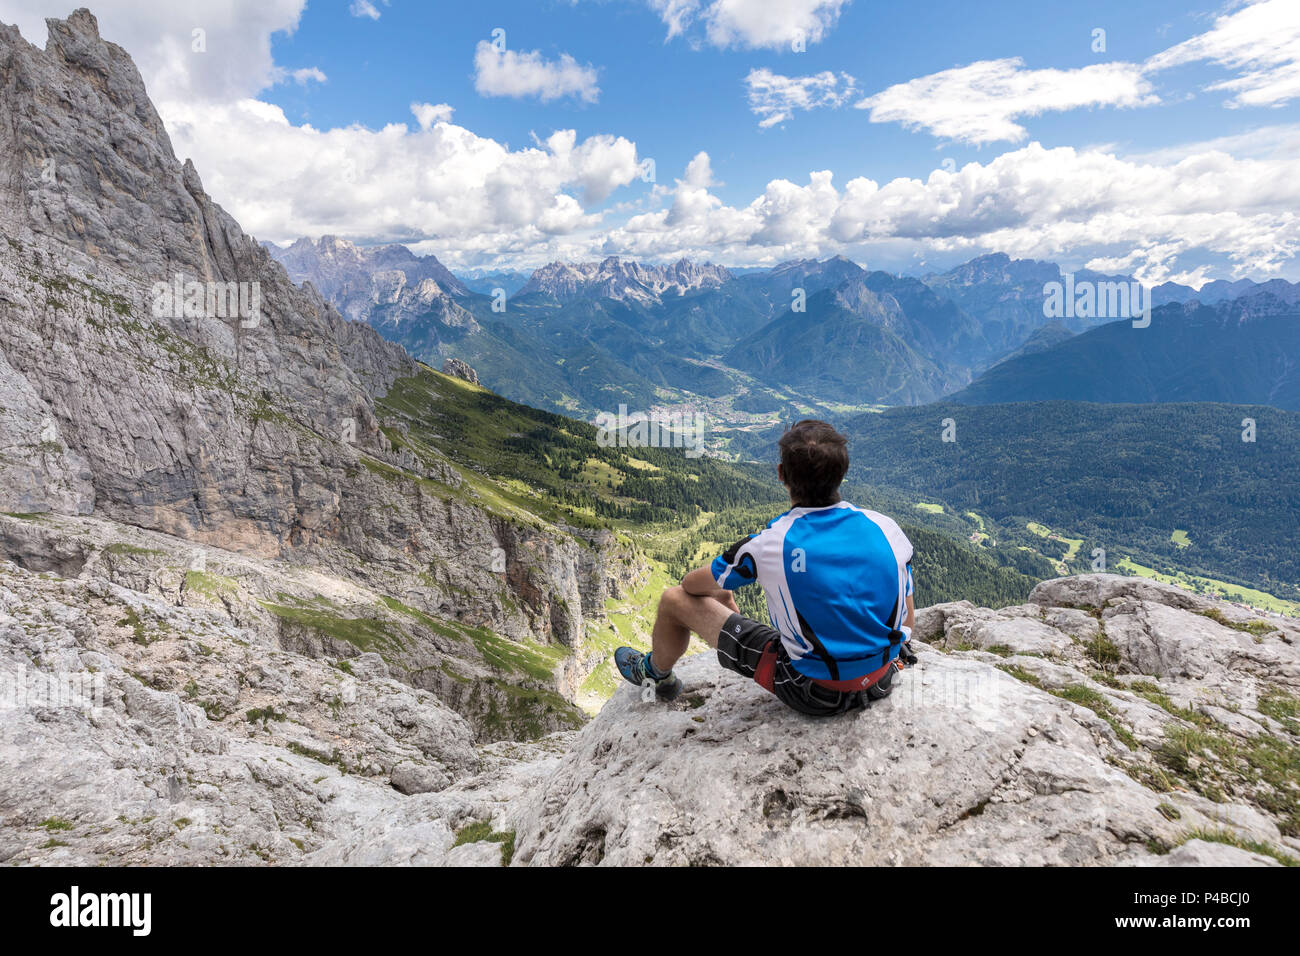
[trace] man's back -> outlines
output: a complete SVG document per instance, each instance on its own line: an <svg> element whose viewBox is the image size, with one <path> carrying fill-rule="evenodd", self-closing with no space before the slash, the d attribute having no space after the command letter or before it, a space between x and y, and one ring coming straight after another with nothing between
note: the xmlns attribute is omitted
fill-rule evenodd
<svg viewBox="0 0 1300 956"><path fill-rule="evenodd" d="M807 678L845 680L862 676L889 661L891 631L897 629L907 635L903 620L907 595L911 594L912 545L892 518L842 502L820 507L797 507L773 520L763 532L740 541L713 562L712 574L720 587L731 590L756 581L765 589L772 626L778 630L793 667Z"/></svg>
<svg viewBox="0 0 1300 956"><path fill-rule="evenodd" d="M687 649L692 631L716 649L720 666L751 679L793 709L811 716L834 716L889 696L894 673L917 660L907 646L913 619L911 562L914 548L892 518L840 501L839 489L849 467L847 439L826 422L806 418L787 429L778 442L781 458L776 475L789 491L792 509L772 521L764 531L741 540L707 566L694 569L661 595L649 654L627 646L615 649L615 666L628 682L653 689L658 699L674 700L684 686L671 670ZM751 583L760 583L766 594L772 625L745 618L730 591Z"/></svg>

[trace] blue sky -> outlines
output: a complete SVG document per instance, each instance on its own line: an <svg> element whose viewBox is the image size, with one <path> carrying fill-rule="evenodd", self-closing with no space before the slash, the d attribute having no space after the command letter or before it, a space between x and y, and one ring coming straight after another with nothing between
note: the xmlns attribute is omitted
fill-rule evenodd
<svg viewBox="0 0 1300 956"><path fill-rule="evenodd" d="M455 267L533 267L550 260L626 255L658 262L684 255L742 266L842 253L873 267L921 273L992 251L1199 284L1212 277L1300 278L1300 3L1290 0L1191 4L1155 0L1069 4L1031 2L882 4L860 0L485 0L473 3L366 0L109 0L94 7L103 33L134 55L180 155L193 157L209 191L257 237L279 242L331 232L362 242L402 241ZM0 0L0 18L42 43L40 16L67 13L45 0Z"/></svg>
<svg viewBox="0 0 1300 956"><path fill-rule="evenodd" d="M530 134L574 127L580 137L605 132L627 136L666 170L679 172L700 149L709 152L724 201L745 202L776 176L802 180L812 168L834 168L838 180L860 175L883 181L899 176L925 176L947 157L959 164L988 157L998 144L977 148L888 124L872 124L861 110L802 112L778 129L761 130L746 104L745 74L762 66L785 75L847 71L868 94L921 75L980 60L1019 56L1032 68L1077 68L1108 59L1142 59L1209 27L1213 4L1191 13L1185 2L1059 4L1038 2L943 2L925 5L922 16L914 3L849 4L834 31L804 52L715 48L679 38L667 43L659 18L644 3L547 0L471 3L380 3L378 21L349 15L347 2L308 7L296 34L274 37L275 59L289 66L318 66L329 76L327 84L274 87L263 96L296 120L329 126L408 122L411 99L453 104L457 122L504 143L526 144ZM1039 116L1028 124L1032 137L1049 146L1115 142L1137 151L1205 138L1210 123L1216 136L1279 118L1217 108L1208 100L1173 104L1158 111L1097 109ZM598 103L481 97L474 91L473 48L497 27L507 30L507 45L539 50L549 59L567 53L599 70ZM1199 65L1179 72L1174 85L1184 94L1224 73L1220 68ZM1107 53L1092 53L1092 29L1107 28ZM1297 118L1295 103L1284 114Z"/></svg>

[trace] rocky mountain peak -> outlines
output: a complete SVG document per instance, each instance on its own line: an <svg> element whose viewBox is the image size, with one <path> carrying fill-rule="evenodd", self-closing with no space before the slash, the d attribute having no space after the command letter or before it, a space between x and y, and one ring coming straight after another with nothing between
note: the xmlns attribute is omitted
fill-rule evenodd
<svg viewBox="0 0 1300 956"><path fill-rule="evenodd" d="M794 284L803 283L811 291L836 285L849 279L861 277L867 274L860 266L845 257L837 255L822 261L813 259L791 260L779 264L771 270L770 277Z"/></svg>
<svg viewBox="0 0 1300 956"><path fill-rule="evenodd" d="M964 285L976 285L984 283L999 283L1031 286L1039 283L1059 280L1061 276L1060 268L1051 262L1023 259L1011 259L1006 253L992 253L977 257L945 273L944 277L953 283Z"/></svg>
<svg viewBox="0 0 1300 956"><path fill-rule="evenodd" d="M467 753L472 739L541 733L582 720L572 700L591 667L581 642L606 601L643 571L612 535L551 524L510 505L507 519L480 476L470 485L441 448L409 437L463 391L364 324L346 320L309 281L300 285L205 192L197 168L176 158L128 56L96 35L89 15L51 23L51 43L38 50L10 27L0 28L0 152L13 162L0 179L0 620L0 681L30 677L30 659L11 636L24 631L30 610L65 587L80 610L64 605L89 643L59 658L61 668L85 669L78 654L112 650L123 633L158 666L156 683L114 686L133 702L118 717L162 716L147 736L198 730L196 748L212 741L190 709L160 691L196 651L171 628L212 638L242 632L225 650L250 647L249 675L281 654L306 661L321 681L309 698L356 667L405 685L418 738L395 785L404 791L445 785L450 777L424 760L442 744ZM403 308L444 309L447 322L474 320L443 291L457 281L428 256L415 269L376 268L361 287L399 319ZM315 261L405 262L392 248L371 251L327 236L282 250ZM205 700L213 724L233 713L242 678ZM480 649L524 647L542 664L518 671ZM142 749L136 766L149 789L159 764ZM0 750L13 743L15 725L1 720ZM388 762L365 757L357 766L368 773ZM124 617L138 616L139 629L117 630ZM368 708L361 723L391 720ZM67 715L85 741L91 731ZM0 836L0 860L12 848Z"/></svg>
<svg viewBox="0 0 1300 956"><path fill-rule="evenodd" d="M353 296L365 288L368 278L378 272L401 271L407 284L416 285L425 278L434 281L447 294L458 298L472 294L434 255L417 256L402 244L389 244L370 247L361 247L350 241L331 235L325 235L314 241L304 236L285 248L271 247L270 253L282 263L295 281L310 281L340 307L341 311L355 319ZM340 295L346 289L350 294Z"/></svg>
<svg viewBox="0 0 1300 956"><path fill-rule="evenodd" d="M896 302L889 297L888 304L868 286L863 278L847 279L831 291L831 298L834 303L847 310L863 317L870 317L880 320L892 311L899 311Z"/></svg>
<svg viewBox="0 0 1300 956"><path fill-rule="evenodd" d="M361 248L354 243L328 234L315 241L302 237L286 248L270 247L270 251L295 282L309 282L346 317L355 322L368 322L379 327L399 325L418 316L435 316L445 327L475 328L473 317L457 302L473 293L434 256L417 256L400 243Z"/></svg>
<svg viewBox="0 0 1300 956"><path fill-rule="evenodd" d="M0 103L8 120L0 130L0 154L27 158L0 182L0 220L8 241L0 249L0 348L12 373L1 406L28 410L4 421L8 434L48 436L34 443L22 440L0 466L6 488L22 487L31 510L83 511L91 507L88 493L67 496L77 481L94 487L93 509L125 521L277 549L289 545L289 531L330 497L323 486L281 476L312 461L326 473L337 463L336 442L344 421L353 421L359 448L383 449L374 419L374 396L415 366L401 349L343 320L314 290L296 287L281 268L206 193L194 164L177 160L135 66L121 48L100 38L92 15L80 13L67 20L50 20L46 50L35 48L10 27L0 31ZM272 449L298 448L302 461L246 470ZM302 490L297 500L278 491L286 486ZM51 489L42 502L36 487Z"/></svg>
<svg viewBox="0 0 1300 956"><path fill-rule="evenodd" d="M519 294L544 293L564 302L583 297L604 298L653 304L694 291L719 287L734 278L728 269L709 263L699 264L686 259L664 266L648 265L614 255L597 262L574 263L552 262L536 270Z"/></svg>

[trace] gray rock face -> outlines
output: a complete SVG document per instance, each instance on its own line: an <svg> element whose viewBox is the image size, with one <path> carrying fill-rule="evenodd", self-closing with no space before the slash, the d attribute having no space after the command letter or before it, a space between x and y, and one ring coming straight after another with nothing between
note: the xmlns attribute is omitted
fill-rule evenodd
<svg viewBox="0 0 1300 956"><path fill-rule="evenodd" d="M84 460L60 441L58 426L49 409L26 379L11 367L4 355L0 352L0 447L6 449L0 459L0 479L5 507L12 512L33 513L52 511L83 514L93 510L94 492L89 469Z"/></svg>
<svg viewBox="0 0 1300 956"><path fill-rule="evenodd" d="M584 654L581 638L573 648L544 648L535 640L516 645L486 629L484 620L470 617L463 607L442 617L418 609L430 601L430 586L406 594L403 576L375 575L366 583L355 574L332 576L321 565L300 565L215 548L94 518L0 515L0 549L26 570L82 578L93 575L175 605L203 610L256 635L256 643L329 663L360 679L392 678L432 693L470 721L478 741L531 737L580 724L584 717L573 704L578 686L594 665ZM394 784L407 793L430 789L437 775L405 773ZM238 696L218 688L208 702L225 712L239 706ZM581 582L569 580L575 603Z"/></svg>
<svg viewBox="0 0 1300 956"><path fill-rule="evenodd" d="M927 652L919 669L904 675L890 700L855 715L823 722L789 715L776 699L702 655L680 668L688 687L684 705L670 709L643 703L635 693L619 692L546 787L545 799L523 820L518 860L534 864L677 865L771 863L791 865L1070 864L1112 862L1139 851L1131 845L1171 828L1156 810L1158 798L1106 763L1089 729L1071 719L1068 707L984 665Z"/></svg>
<svg viewBox="0 0 1300 956"><path fill-rule="evenodd" d="M20 395L26 380L29 399L10 410L23 419L8 426L24 434L56 433L69 467L52 460L47 468L93 484L96 510L121 521L211 540L240 541L269 553L324 531L338 513L339 475L357 453L339 440L348 427L360 449L383 452L372 398L415 367L400 349L346 322L312 290L300 288L204 193L194 166L179 162L126 52L100 39L93 16L81 10L65 21L51 20L46 51L27 44L13 27L0 28L0 93L7 122L0 131L0 155L23 158L0 183L0 222L6 241L0 251L0 348L12 372L3 373L5 395ZM156 285L169 289L178 278L205 285L193 315L160 300ZM48 503L71 512L86 511L87 488L58 494L58 479ZM213 290L245 289L246 315L205 297L209 282ZM0 508L22 511L7 481L0 488ZM44 97L42 91L64 90L60 98Z"/></svg>
<svg viewBox="0 0 1300 956"><path fill-rule="evenodd" d="M924 610L919 665L900 674L892 696L866 710L819 722L788 711L774 698L700 654L678 665L687 690L673 705L646 702L625 687L586 728L526 744L503 742L476 747L470 725L436 696L392 678L406 657L291 641L244 592L247 564L283 602L306 581L323 588L319 572L205 550L206 571L175 577L136 552L165 549L163 537L142 532L110 549L95 534L119 525L66 517L27 524L79 525L84 546L77 578L0 565L0 763L14 770L0 779L0 859L18 863L253 863L498 865L510 846L517 864L1267 864L1298 853L1294 769L1299 747L1296 624L1269 618L1275 629L1253 636L1255 671L1207 657L1209 673L1193 680L1140 673L1140 662L1194 658L1204 621L1225 641L1244 632L1205 617L1180 591L1143 588L1135 610L1121 603L1089 607L1078 598L1121 591L1131 583L1081 579L1046 583L1032 605L994 611L957 603ZM1108 622L1139 613L1158 655L1111 653L1101 640ZM339 581L328 592L336 601L362 601L357 586ZM1081 640L1067 632L1079 610L1097 629ZM996 635L999 652L971 649L970 634ZM1049 641L1030 622L1066 636ZM1081 606L1055 607L1052 593Z"/></svg>
<svg viewBox="0 0 1300 956"><path fill-rule="evenodd" d="M389 678L349 674L328 663L281 651L208 609L178 607L94 576L72 581L40 576L3 561L0 573L0 763L7 769L0 784L0 860L12 863L144 863L177 864L291 862L400 804L397 782L420 777L431 791L473 774L479 765L469 724L434 696Z"/></svg>

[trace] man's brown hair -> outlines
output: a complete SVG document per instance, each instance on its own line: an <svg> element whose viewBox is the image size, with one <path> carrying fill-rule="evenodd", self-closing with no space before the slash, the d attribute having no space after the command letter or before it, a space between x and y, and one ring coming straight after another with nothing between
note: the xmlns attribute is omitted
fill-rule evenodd
<svg viewBox="0 0 1300 956"><path fill-rule="evenodd" d="M788 428L779 441L782 477L796 506L817 507L833 504L840 500L838 490L849 466L847 439L825 421L805 419Z"/></svg>

